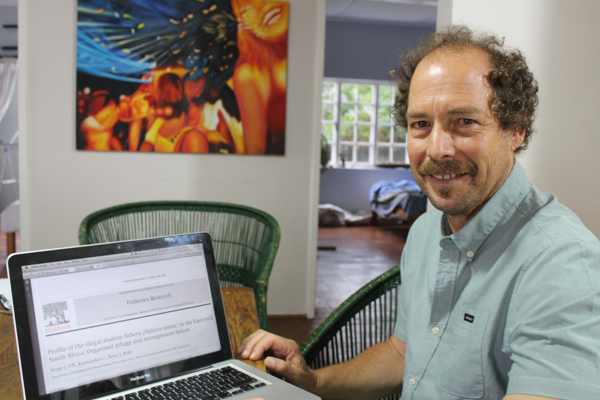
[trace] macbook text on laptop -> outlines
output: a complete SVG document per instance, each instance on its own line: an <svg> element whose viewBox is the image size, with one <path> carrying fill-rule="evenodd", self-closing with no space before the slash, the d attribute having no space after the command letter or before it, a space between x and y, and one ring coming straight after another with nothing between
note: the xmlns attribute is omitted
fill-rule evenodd
<svg viewBox="0 0 600 400"><path fill-rule="evenodd" d="M138 240L13 254L7 262L13 298L13 311L23 390L25 400L140 399L211 399L230 398L234 400L260 397L270 400L319 399L313 395L233 358L211 240L207 233Z"/></svg>

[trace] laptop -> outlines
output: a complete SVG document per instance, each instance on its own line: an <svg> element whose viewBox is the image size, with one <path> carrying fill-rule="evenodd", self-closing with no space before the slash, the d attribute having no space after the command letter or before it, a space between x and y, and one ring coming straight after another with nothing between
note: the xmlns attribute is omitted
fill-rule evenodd
<svg viewBox="0 0 600 400"><path fill-rule="evenodd" d="M208 233L193 234L12 254L7 261L13 300L13 311L24 400L143 399L221 399L240 400L257 397L268 399L311 400L318 397L233 358L212 244Z"/></svg>

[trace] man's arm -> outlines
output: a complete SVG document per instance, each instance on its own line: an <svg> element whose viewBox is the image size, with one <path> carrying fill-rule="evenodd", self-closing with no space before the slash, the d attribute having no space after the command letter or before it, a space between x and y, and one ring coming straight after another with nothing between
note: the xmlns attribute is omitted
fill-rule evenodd
<svg viewBox="0 0 600 400"><path fill-rule="evenodd" d="M375 398L384 397L401 391L404 371L406 344L392 335L387 341L374 345L350 361L325 368L316 371L319 379L318 393L324 398L354 399Z"/></svg>
<svg viewBox="0 0 600 400"><path fill-rule="evenodd" d="M267 351L272 352L275 357L267 357L264 362L271 372L296 385L327 399L347 399L378 398L401 391L405 357L406 344L393 335L386 341L371 347L350 361L317 370L311 370L307 365L300 352L298 345L293 341L259 330L244 340L239 350L242 357L257 360Z"/></svg>

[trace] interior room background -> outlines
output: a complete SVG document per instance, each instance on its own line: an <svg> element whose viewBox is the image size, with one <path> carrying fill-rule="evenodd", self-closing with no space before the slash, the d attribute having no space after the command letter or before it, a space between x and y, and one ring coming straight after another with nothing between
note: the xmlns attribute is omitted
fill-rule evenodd
<svg viewBox="0 0 600 400"><path fill-rule="evenodd" d="M18 198L19 189L18 176L18 105L18 87L15 87L13 91L9 106L4 116L0 122L0 175L0 181L6 182L0 185L0 211L4 210L9 204ZM18 13L17 12L16 0L2 0L0 3L0 56L6 57L5 59L14 59L18 52L12 48L17 46L18 40L18 30L10 25L17 24ZM16 180L14 183L11 182L12 178Z"/></svg>
<svg viewBox="0 0 600 400"><path fill-rule="evenodd" d="M314 309L314 282L316 257L317 209L319 198L319 139L321 83L325 62L325 0L291 0L290 12L287 129L286 156L277 158L229 157L225 160L209 156L131 155L76 152L74 142L75 44L76 0L20 0L19 5L19 163L21 210L21 249L30 250L77 244L77 227L84 216L101 208L127 202L168 199L223 201L245 204L265 210L279 221L282 231L281 244L270 281L269 312L273 314L312 314ZM600 166L596 153L600 145L600 129L593 119L600 107L600 81L597 77L597 66L600 62L600 3L590 0L567 2L556 0L511 0L482 2L474 0L439 0L438 5L438 24L463 23L494 31L506 37L507 44L523 49L539 81L541 90L536 132L529 150L520 158L531 180L543 190L555 193L561 202L573 209L596 235L600 235L600 215L597 210L600 183L592 175Z"/></svg>
<svg viewBox="0 0 600 400"><path fill-rule="evenodd" d="M343 78L355 80L363 80L388 81L388 73L398 66L398 58L406 49L416 47L421 39L435 31L434 23L429 24L417 23L399 23L363 20L345 21L328 18L326 26L324 77L329 78ZM411 170L401 168L393 169L385 168L364 167L360 168L328 168L321 171L319 204L333 204L355 214L369 213L369 192L372 185L378 181L391 180L413 179Z"/></svg>

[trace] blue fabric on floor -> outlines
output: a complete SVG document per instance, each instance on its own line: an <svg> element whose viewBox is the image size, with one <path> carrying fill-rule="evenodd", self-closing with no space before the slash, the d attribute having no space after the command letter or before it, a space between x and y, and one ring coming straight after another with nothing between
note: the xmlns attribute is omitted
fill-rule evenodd
<svg viewBox="0 0 600 400"><path fill-rule="evenodd" d="M372 210L377 213L380 218L387 218L391 216L396 208L400 206L405 213L407 219L416 214L425 212L426 208L427 198L416 183L410 180L391 181L390 180L376 182L371 188L370 193L370 202Z"/></svg>

